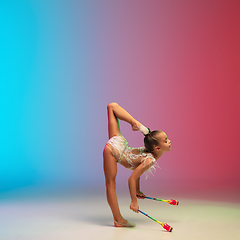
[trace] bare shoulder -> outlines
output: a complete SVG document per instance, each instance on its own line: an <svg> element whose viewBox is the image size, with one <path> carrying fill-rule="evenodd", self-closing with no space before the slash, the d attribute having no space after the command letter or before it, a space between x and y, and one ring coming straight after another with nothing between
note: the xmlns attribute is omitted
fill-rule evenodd
<svg viewBox="0 0 240 240"><path fill-rule="evenodd" d="M148 157L150 158L145 158L144 161L142 161L134 171L132 175L131 176L135 179L139 178L140 176L152 166L154 162L153 162L152 158Z"/></svg>
<svg viewBox="0 0 240 240"><path fill-rule="evenodd" d="M140 166L146 170L150 168L153 164L155 161L153 157L147 157L143 159L139 166Z"/></svg>

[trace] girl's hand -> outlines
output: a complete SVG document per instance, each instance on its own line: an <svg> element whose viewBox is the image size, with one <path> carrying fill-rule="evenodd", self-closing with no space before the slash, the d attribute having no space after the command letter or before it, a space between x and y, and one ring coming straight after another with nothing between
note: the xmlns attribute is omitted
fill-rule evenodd
<svg viewBox="0 0 240 240"><path fill-rule="evenodd" d="M137 213L138 213L139 206L138 206L137 202L135 203L132 202L130 205L130 209Z"/></svg>
<svg viewBox="0 0 240 240"><path fill-rule="evenodd" d="M140 191L136 193L137 198L142 199L143 199L147 196L145 194Z"/></svg>

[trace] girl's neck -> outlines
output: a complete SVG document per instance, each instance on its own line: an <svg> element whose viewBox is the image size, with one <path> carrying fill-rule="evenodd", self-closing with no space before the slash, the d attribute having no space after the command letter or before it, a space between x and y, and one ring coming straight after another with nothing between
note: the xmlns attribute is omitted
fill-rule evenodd
<svg viewBox="0 0 240 240"><path fill-rule="evenodd" d="M160 158L164 153L165 152L160 152L162 151L158 152L152 153L154 157L156 160Z"/></svg>

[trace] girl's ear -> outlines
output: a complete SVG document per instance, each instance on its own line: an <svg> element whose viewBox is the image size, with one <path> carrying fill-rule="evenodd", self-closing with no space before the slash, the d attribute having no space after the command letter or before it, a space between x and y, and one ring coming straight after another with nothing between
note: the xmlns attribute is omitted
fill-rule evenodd
<svg viewBox="0 0 240 240"><path fill-rule="evenodd" d="M160 151L161 147L160 149L160 146L154 145L154 150L156 151Z"/></svg>

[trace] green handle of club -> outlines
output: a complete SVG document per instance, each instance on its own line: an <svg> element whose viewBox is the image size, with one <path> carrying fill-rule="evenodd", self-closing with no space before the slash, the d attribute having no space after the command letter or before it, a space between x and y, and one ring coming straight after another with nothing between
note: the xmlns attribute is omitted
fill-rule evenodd
<svg viewBox="0 0 240 240"><path fill-rule="evenodd" d="M138 211L148 217L156 222L158 222L159 224L163 224L161 223L154 218L145 213L140 210L138 210Z"/></svg>
<svg viewBox="0 0 240 240"><path fill-rule="evenodd" d="M158 201L164 201L164 200L150 197L145 197L145 198Z"/></svg>

